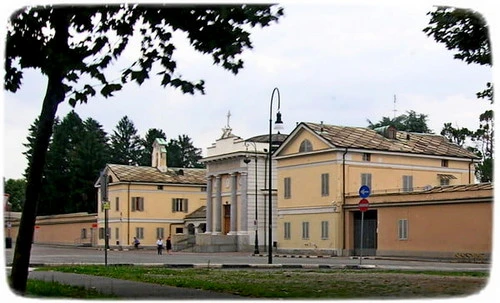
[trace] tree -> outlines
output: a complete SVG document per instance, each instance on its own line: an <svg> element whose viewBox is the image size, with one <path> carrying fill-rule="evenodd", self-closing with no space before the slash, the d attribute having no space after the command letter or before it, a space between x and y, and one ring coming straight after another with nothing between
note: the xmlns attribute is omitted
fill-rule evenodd
<svg viewBox="0 0 500 303"><path fill-rule="evenodd" d="M22 210L25 198L25 194L26 182L24 179L9 179L5 181L4 178L4 193L10 194L9 198L10 208L11 211L18 212Z"/></svg>
<svg viewBox="0 0 500 303"><path fill-rule="evenodd" d="M91 118L87 118L83 124L84 134L77 149L74 164L74 171L72 172L75 178L74 188L71 195L76 211L93 213L97 211L97 196L94 185L99 176L102 169L109 161L109 153L108 138L106 133L98 122Z"/></svg>
<svg viewBox="0 0 500 303"><path fill-rule="evenodd" d="M141 143L143 147L142 152L140 159L139 165L142 166L151 166L152 162L152 156L153 144L157 138L165 139L166 141L166 134L160 129L153 128L148 130L143 140L141 140Z"/></svg>
<svg viewBox="0 0 500 303"><path fill-rule="evenodd" d="M142 143L134 124L127 116L124 116L118 123L110 138L111 142L111 157L110 161L115 164L139 164L140 159L142 152Z"/></svg>
<svg viewBox="0 0 500 303"><path fill-rule="evenodd" d="M466 128L454 128L451 123L444 123L443 129L442 130L440 134L449 140L449 141L454 143L460 146L463 146L466 141L466 139L470 137L473 133L473 132Z"/></svg>
<svg viewBox="0 0 500 303"><path fill-rule="evenodd" d="M118 5L26 7L12 14L7 28L4 88L14 93L20 88L24 70L32 68L39 71L47 77L47 87L36 131L27 179L26 198L18 232L10 281L12 289L21 294L25 293L38 200L42 186L43 171L58 105L66 100L73 106L78 102L85 103L97 93L95 81L99 83L99 93L105 97L110 97L128 82L143 83L153 71L153 67L160 65L157 72L161 77L161 85L177 88L185 93L204 92L203 80L194 83L177 76L176 63L172 56L176 47L171 41L173 31L185 32L193 48L202 53L212 56L214 63L235 74L244 66L240 55L244 50L252 48L249 29L258 25L265 27L278 20L283 14L282 8L276 9L271 5L254 5L194 6L188 7L163 5L159 6L122 4ZM141 45L138 57L129 68L124 69L118 81L109 81L105 72L122 53L136 29L140 29Z"/></svg>
<svg viewBox="0 0 500 303"><path fill-rule="evenodd" d="M201 149L194 147L191 138L186 135L179 135L177 139L171 139L167 145L167 165L171 167L194 168L202 168L205 166L198 162L202 158L201 153Z"/></svg>
<svg viewBox="0 0 500 303"><path fill-rule="evenodd" d="M429 36L431 36L439 43L443 43L448 50L454 51L454 58L464 61L468 64L492 65L491 44L489 36L489 29L485 19L478 12L467 9L462 9L444 6L439 6L433 11L428 13L430 17L429 25L422 30ZM493 180L493 151L494 145L493 126L494 122L493 117L493 111L488 110L479 116L480 124L479 129L474 133L472 137L476 142L481 142L478 149L483 161L476 166L476 171L478 179L485 183ZM488 82L484 90L476 93L477 98L489 100L492 105L494 101L493 84Z"/></svg>
<svg viewBox="0 0 500 303"><path fill-rule="evenodd" d="M415 111L411 110L404 114L400 115L392 119L388 117L383 117L382 120L374 124L369 120L367 120L369 124L367 128L373 129L378 128L383 126L387 126L391 125L402 131L422 133L432 133L432 130L429 129L427 125L427 115L423 114L417 114Z"/></svg>

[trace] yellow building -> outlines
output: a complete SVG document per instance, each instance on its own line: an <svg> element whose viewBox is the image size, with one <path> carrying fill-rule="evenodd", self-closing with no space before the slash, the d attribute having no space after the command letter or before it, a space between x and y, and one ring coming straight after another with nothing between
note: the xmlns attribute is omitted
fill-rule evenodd
<svg viewBox="0 0 500 303"><path fill-rule="evenodd" d="M354 226L346 226L347 222L359 221L360 211L349 212L352 217L345 218L346 197L357 196L361 186L366 185L371 189L371 193L380 195L392 193L419 191L437 186L442 186L474 183L474 164L479 158L472 153L450 142L440 135L421 134L398 131L393 127L386 127L375 130L364 128L327 125L322 123L300 123L293 131L274 154L277 164L278 175L277 180L278 196L277 217L278 251L287 252L316 253L320 252L335 255L348 255L356 253L354 246L349 248L346 233L349 227L353 230ZM364 214L366 223L363 229L370 230L364 236L373 235L372 239L367 239L365 249L367 254L377 254L377 224L380 220L377 210L371 209Z"/></svg>
<svg viewBox="0 0 500 303"><path fill-rule="evenodd" d="M105 211L107 207L108 217L107 215L109 242L110 247L127 247L132 245L134 237L138 238L142 247L155 247L157 238L165 239L171 234L174 249L183 249L187 245L189 233L204 232L205 224L201 221L195 221L196 226L187 226L185 217L206 205L206 170L190 168L171 168L167 167L166 141L157 138L153 146L152 167L125 165L108 164L103 171L108 181L107 201L103 201L100 189L100 180L95 184L98 189L98 200L102 202L98 208L98 246L105 246Z"/></svg>

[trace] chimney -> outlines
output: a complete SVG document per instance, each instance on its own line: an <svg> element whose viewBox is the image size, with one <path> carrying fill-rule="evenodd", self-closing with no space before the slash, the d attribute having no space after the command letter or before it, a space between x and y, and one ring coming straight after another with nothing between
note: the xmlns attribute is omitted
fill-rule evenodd
<svg viewBox="0 0 500 303"><path fill-rule="evenodd" d="M153 144L152 159L152 167L154 167L158 169L162 172L166 172L167 170L167 148L166 150L167 143L164 139L160 138L156 138Z"/></svg>

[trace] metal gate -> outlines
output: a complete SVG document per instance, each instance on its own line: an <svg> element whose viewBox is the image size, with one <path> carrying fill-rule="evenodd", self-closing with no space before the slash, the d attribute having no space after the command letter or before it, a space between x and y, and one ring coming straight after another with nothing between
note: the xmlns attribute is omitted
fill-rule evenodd
<svg viewBox="0 0 500 303"><path fill-rule="evenodd" d="M370 210L365 212L364 216L363 225L363 250L362 252L363 256L371 256L376 255L377 243L377 210ZM359 256L361 252L360 248L361 242L361 212L354 212L354 255Z"/></svg>

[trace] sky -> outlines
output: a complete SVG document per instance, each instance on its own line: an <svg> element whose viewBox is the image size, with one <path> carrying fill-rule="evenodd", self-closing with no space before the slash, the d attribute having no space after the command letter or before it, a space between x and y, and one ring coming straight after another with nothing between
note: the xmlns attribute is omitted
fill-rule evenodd
<svg viewBox="0 0 500 303"><path fill-rule="evenodd" d="M221 136L223 127L228 123L227 114L231 113L229 124L235 135L245 138L268 133L272 91L276 86L279 90L281 112L285 127L283 133L290 133L299 122L322 122L326 124L367 127L369 120L375 123L385 117L393 117L411 110L428 116L428 126L436 133L440 132L444 123L451 122L454 127L466 127L474 131L479 126L478 115L492 107L487 101L476 99L476 92L482 91L487 81L492 81L493 69L469 64L452 58L454 54L422 31L428 24L433 2L417 1L411 5L388 1L376 1L375 5L367 1L315 1L309 2L285 1L280 4L286 14L277 23L263 29L259 27L250 30L254 49L244 51L244 68L236 76L213 63L210 57L191 50L184 36L175 35L177 49L174 57L177 61L178 73L193 81L205 80L205 94L185 95L173 89L161 87L157 78L150 79L140 86L130 82L112 98L95 97L86 104L79 104L74 108L65 103L59 106L57 114L61 118L74 109L82 119L90 117L98 121L108 134L112 133L120 119L126 115L134 124L140 136L144 136L149 128L163 129L169 139L185 134L192 138L195 146L202 149L202 155ZM47 81L36 71L30 70L25 73L22 88L15 94L4 91L2 136L3 168L4 178L21 178L28 162L23 154L29 127L39 115ZM490 24L495 22L489 1L447 1L439 3L450 4L475 9L482 13ZM135 49L128 48L114 70L124 66L138 53ZM8 15L21 6L9 5L10 10L3 10L2 21L5 26ZM277 99L275 95L272 111L274 117L277 109Z"/></svg>

